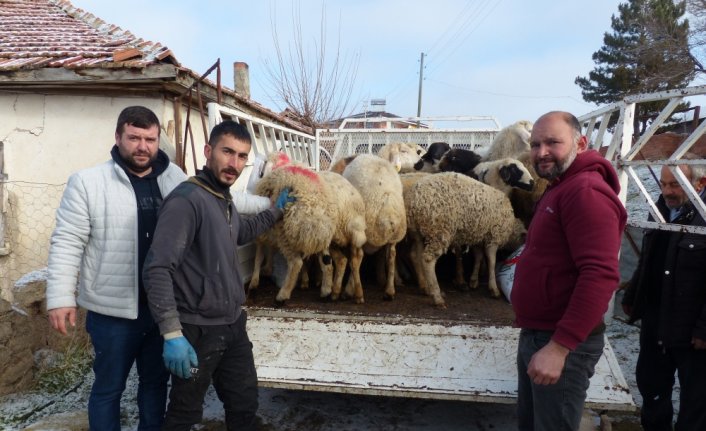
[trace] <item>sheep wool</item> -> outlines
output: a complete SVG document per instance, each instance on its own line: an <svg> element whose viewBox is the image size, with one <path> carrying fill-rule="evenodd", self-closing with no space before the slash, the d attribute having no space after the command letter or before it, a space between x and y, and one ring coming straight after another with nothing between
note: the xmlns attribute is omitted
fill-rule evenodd
<svg viewBox="0 0 706 431"><path fill-rule="evenodd" d="M345 168L343 175L360 193L365 203L366 242L364 249L367 254L371 254L381 248L385 247L387 260L385 294L386 298L390 299L394 297L394 265L396 253L395 246L405 235L407 228L406 217L402 193L402 185L399 177L393 166L387 161L374 155L360 154Z"/></svg>
<svg viewBox="0 0 706 431"><path fill-rule="evenodd" d="M311 255L327 252L336 230L336 211L331 199L318 175L304 167L295 165L287 165L275 169L260 180L256 187L256 193L275 199L286 186L297 200L285 210L284 217L266 235L267 241L279 248L286 260L288 269L285 281L276 298L277 303L282 303L289 299L303 263L303 259ZM253 281L257 280L254 272Z"/></svg>
<svg viewBox="0 0 706 431"><path fill-rule="evenodd" d="M440 291L435 272L436 260L452 246L481 246L485 251L488 267L490 293L496 297L500 295L494 275L495 255L497 249L507 243L517 239L518 233L524 231L520 221L515 219L509 200L502 192L462 174L454 173L440 173L421 178L412 187L409 193L410 198L407 204L407 213L409 224L409 230L414 239L416 249L418 278L428 283L424 290L432 297L435 304L444 308L445 303ZM477 287L477 264L470 282L472 288Z"/></svg>
<svg viewBox="0 0 706 431"><path fill-rule="evenodd" d="M492 142L484 159L486 161L502 159L508 157L516 158L524 152L529 151L529 141L533 125L532 121L520 120L502 129L495 137Z"/></svg>

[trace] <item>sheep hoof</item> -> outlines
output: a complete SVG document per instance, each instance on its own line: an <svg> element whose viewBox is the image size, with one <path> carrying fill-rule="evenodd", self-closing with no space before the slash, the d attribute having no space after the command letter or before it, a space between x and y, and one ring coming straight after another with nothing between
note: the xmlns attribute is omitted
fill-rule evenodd
<svg viewBox="0 0 706 431"><path fill-rule="evenodd" d="M438 303L436 302L435 301L434 306L440 309L447 309L447 307L446 303L442 301L443 302Z"/></svg>
<svg viewBox="0 0 706 431"><path fill-rule="evenodd" d="M327 295L321 296L320 296L319 300L322 302L326 303L331 302L333 301L332 294Z"/></svg>
<svg viewBox="0 0 706 431"><path fill-rule="evenodd" d="M329 295L331 301L337 301L343 296L340 294L331 293L330 296Z"/></svg>
<svg viewBox="0 0 706 431"><path fill-rule="evenodd" d="M384 300L389 301L395 300L394 299L394 294L390 295L392 294L385 293L383 297Z"/></svg>
<svg viewBox="0 0 706 431"><path fill-rule="evenodd" d="M364 303L364 299L362 296L361 298L356 298L355 301L357 304L362 304Z"/></svg>
<svg viewBox="0 0 706 431"><path fill-rule="evenodd" d="M281 308L285 306L287 301L285 300L283 300L275 299L275 307L277 308Z"/></svg>

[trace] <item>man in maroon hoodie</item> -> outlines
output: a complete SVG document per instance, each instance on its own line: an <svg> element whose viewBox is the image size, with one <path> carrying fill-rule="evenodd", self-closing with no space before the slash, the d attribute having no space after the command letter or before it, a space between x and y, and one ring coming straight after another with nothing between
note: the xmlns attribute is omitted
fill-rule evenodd
<svg viewBox="0 0 706 431"><path fill-rule="evenodd" d="M533 128L530 140L531 158L538 175L550 181L550 185L536 206L535 214L529 227L525 247L517 265L511 297L517 324L521 329L517 355L518 377L518 429L523 430L578 430L589 381L604 346L603 334L605 327L602 318L619 283L618 254L627 214L617 195L620 188L616 173L611 164L596 151L587 149L587 138L581 134L581 126L574 116L565 112L549 112L538 119Z"/></svg>

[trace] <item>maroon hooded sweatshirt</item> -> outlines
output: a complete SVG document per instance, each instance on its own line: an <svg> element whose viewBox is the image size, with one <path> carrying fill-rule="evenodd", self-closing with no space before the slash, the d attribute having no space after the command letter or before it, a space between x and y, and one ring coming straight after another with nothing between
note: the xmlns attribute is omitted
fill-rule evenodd
<svg viewBox="0 0 706 431"><path fill-rule="evenodd" d="M529 329L555 331L551 339L573 351L599 325L619 282L618 256L622 233L626 223L627 215L624 207L617 197L620 187L616 173L611 164L596 151L589 150L579 154L566 172L553 181L537 204L528 232L525 246L517 265L511 296L517 326Z"/></svg>

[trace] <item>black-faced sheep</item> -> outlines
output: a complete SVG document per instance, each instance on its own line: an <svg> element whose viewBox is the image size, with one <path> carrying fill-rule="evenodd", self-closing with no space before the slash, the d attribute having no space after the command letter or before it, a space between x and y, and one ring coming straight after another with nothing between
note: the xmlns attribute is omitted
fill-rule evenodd
<svg viewBox="0 0 706 431"><path fill-rule="evenodd" d="M496 160L508 157L516 158L523 153L530 150L529 141L533 125L531 121L524 120L520 120L504 128L495 136L483 160Z"/></svg>
<svg viewBox="0 0 706 431"><path fill-rule="evenodd" d="M439 170L442 172L455 172L474 177L473 170L481 161L481 156L472 151L458 148L453 148L446 152L442 157L439 163Z"/></svg>
<svg viewBox="0 0 706 431"><path fill-rule="evenodd" d="M367 242L363 248L366 254L371 254L381 249L385 250L386 271L385 281L385 299L393 299L395 294L394 280L396 251L395 246L404 237L407 228L404 204L402 197L402 187L399 176L392 165L388 161L373 155L361 154L352 161L344 170L343 175L360 193L365 204L365 217Z"/></svg>
<svg viewBox="0 0 706 431"><path fill-rule="evenodd" d="M534 180L530 172L521 161L511 158L496 160L480 163L473 169L474 177L480 181L493 187L501 191L508 197L513 189L519 189L527 191L533 190L534 184Z"/></svg>
<svg viewBox="0 0 706 431"><path fill-rule="evenodd" d="M444 142L435 142L430 144L425 154L421 156L421 158L414 166L415 171L435 173L439 171L439 162L445 153L451 149L450 145Z"/></svg>
<svg viewBox="0 0 706 431"><path fill-rule="evenodd" d="M515 219L509 200L502 192L467 176L456 173L442 173L427 176L418 180L409 191L410 200L405 202L406 206L409 231L414 241L418 277L428 295L432 296L435 305L445 307L435 272L435 266L439 257L452 246L481 246L485 254L488 271L488 284L492 296L496 297L500 295L495 277L496 250L507 243L521 241L525 231L521 221ZM478 272L480 259L476 259L470 283L470 288L476 288L478 284Z"/></svg>

